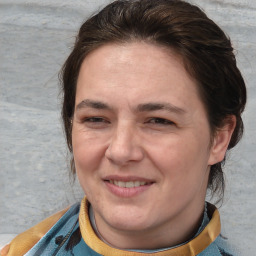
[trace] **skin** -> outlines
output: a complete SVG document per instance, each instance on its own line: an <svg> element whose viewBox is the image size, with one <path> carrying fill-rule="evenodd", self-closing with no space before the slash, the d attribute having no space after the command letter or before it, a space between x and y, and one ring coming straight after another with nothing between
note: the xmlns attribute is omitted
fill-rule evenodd
<svg viewBox="0 0 256 256"><path fill-rule="evenodd" d="M196 83L185 70L181 60L175 53L162 47L140 42L104 45L90 53L85 59L81 67L78 79L72 133L73 152L77 174L81 185L93 209L97 226L100 234L108 243L115 247L122 248L150 249L167 247L179 244L191 238L199 227L202 217L209 173L210 165L222 160L226 151L234 125L228 125L216 133L212 145L210 129L205 108L198 94ZM125 181L147 181L149 184L136 188L126 189L109 183L111 179Z"/></svg>

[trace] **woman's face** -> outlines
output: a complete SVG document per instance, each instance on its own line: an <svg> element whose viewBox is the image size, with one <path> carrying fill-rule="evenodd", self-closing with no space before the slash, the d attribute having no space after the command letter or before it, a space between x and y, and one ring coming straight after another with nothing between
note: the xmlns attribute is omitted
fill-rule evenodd
<svg viewBox="0 0 256 256"><path fill-rule="evenodd" d="M72 135L73 151L77 174L81 185L88 199L93 207L97 226L102 235L107 234L108 230L135 233L162 231L178 223L180 228L187 225L191 218L200 218L204 203L209 173L209 166L215 160L210 145L210 130L206 112L203 104L199 97L195 82L186 72L180 59L176 54L154 45L143 43L129 43L122 45L109 44L96 49L85 58L78 77Z"/></svg>

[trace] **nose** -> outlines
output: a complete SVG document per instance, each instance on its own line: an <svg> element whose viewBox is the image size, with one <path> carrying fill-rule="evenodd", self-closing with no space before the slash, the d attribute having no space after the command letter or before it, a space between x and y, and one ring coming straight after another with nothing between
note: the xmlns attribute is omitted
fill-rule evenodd
<svg viewBox="0 0 256 256"><path fill-rule="evenodd" d="M142 145L141 145L139 137L135 129L132 128L127 125L123 125L116 128L111 137L110 142L107 149L105 153L106 158L113 163L117 165L122 166L126 165L131 162L141 161L143 159L144 155Z"/></svg>

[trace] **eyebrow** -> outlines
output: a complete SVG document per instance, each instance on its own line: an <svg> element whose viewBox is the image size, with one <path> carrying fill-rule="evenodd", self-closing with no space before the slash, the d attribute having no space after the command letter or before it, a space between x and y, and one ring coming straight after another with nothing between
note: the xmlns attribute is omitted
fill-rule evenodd
<svg viewBox="0 0 256 256"><path fill-rule="evenodd" d="M87 99L82 101L78 104L77 103L76 110L78 110L84 108L89 108L100 109L104 109L109 110L112 108L105 103L98 101L96 101Z"/></svg>
<svg viewBox="0 0 256 256"><path fill-rule="evenodd" d="M186 112L185 110L172 104L168 103L147 103L145 104L139 104L136 109L139 112L148 112L162 110L166 110L166 111L175 113L180 114L185 114Z"/></svg>
<svg viewBox="0 0 256 256"><path fill-rule="evenodd" d="M180 114L185 114L186 112L185 110L172 104L164 102L159 103L155 102L157 103L151 103L139 104L135 109L136 112L149 112L161 110L166 110L166 111L175 113ZM86 99L82 101L76 106L76 110L82 109L85 108L90 108L102 110L112 110L112 107L105 103L104 102Z"/></svg>

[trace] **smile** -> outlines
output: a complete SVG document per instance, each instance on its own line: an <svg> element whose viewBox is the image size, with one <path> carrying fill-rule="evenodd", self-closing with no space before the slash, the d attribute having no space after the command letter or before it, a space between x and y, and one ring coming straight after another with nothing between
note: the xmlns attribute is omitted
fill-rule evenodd
<svg viewBox="0 0 256 256"><path fill-rule="evenodd" d="M149 180L143 178L137 177L123 177L117 176L113 175L115 176L109 176L104 179L104 182L107 188L110 192L116 196L123 198L129 198L134 197L146 192L147 191L154 185L155 181Z"/></svg>
<svg viewBox="0 0 256 256"><path fill-rule="evenodd" d="M144 181L129 181L127 182L115 180L109 180L109 183L113 184L119 187L126 188L131 188L143 186L148 184L150 184Z"/></svg>

